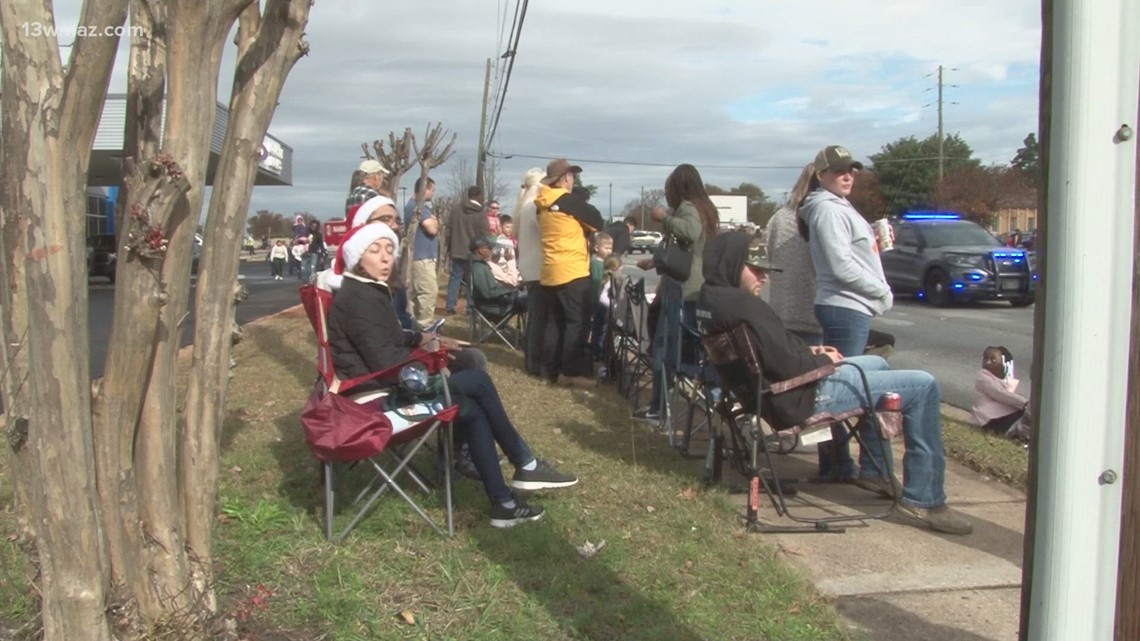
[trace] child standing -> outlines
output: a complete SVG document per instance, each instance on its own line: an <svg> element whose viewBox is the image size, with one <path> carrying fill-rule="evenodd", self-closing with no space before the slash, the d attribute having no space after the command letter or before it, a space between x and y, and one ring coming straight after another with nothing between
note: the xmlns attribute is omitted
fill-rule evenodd
<svg viewBox="0 0 1140 641"><path fill-rule="evenodd" d="M288 251L284 241L279 239L271 250L269 255L272 265L273 276L275 280L283 280L284 269L288 255Z"/></svg>
<svg viewBox="0 0 1140 641"><path fill-rule="evenodd" d="M1029 424L1031 419L1029 411L1029 400L1017 393L1018 379L1014 377L1014 361L1011 353L1004 346L992 346L986 348L983 353L982 367L976 379L976 394L971 416L974 424L987 431L1002 434L1011 438L1028 438L1030 433Z"/></svg>
<svg viewBox="0 0 1140 641"><path fill-rule="evenodd" d="M591 300L595 301L595 307L591 332L591 339L592 353L595 360L600 359L605 327L605 322L608 306L603 306L600 301L603 285L603 281L606 271L604 264L606 259L612 255L613 249L613 238L605 232L598 232L594 235L593 244L593 250L590 263L590 275L592 287L592 296Z"/></svg>

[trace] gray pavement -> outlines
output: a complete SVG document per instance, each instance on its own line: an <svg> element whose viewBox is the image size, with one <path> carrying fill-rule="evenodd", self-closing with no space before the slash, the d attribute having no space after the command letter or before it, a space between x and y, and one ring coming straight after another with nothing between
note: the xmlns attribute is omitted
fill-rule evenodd
<svg viewBox="0 0 1140 641"><path fill-rule="evenodd" d="M842 534L763 534L751 535L775 547L831 600L845 621L876 641L1015 641L1018 634L1025 494L950 461L946 471L946 488L951 507L974 521L975 533L967 536L942 535L892 518L857 523ZM854 486L799 483L800 494L791 502L801 516L870 513L884 509L888 502ZM809 478L815 467L815 454L799 452L779 459L780 473L796 478ZM766 497L762 497L761 518L776 525L790 522L776 517ZM902 443L895 443L896 461L902 462Z"/></svg>

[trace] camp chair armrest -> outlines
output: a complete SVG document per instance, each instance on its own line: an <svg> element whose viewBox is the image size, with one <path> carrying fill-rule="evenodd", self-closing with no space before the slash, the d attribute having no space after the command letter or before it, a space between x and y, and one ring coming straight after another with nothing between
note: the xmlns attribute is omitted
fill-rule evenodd
<svg viewBox="0 0 1140 641"><path fill-rule="evenodd" d="M837 371L834 363L825 365L789 379L771 384L770 390L773 395L777 395L796 388L816 382L833 374Z"/></svg>

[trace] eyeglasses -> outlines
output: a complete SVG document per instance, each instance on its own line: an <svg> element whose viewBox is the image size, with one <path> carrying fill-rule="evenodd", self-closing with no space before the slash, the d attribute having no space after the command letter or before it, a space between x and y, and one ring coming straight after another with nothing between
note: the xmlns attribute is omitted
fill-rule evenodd
<svg viewBox="0 0 1140 641"><path fill-rule="evenodd" d="M370 218L365 222L369 223L378 222L383 222L389 224L395 220L395 216L391 215L382 215L376 217Z"/></svg>

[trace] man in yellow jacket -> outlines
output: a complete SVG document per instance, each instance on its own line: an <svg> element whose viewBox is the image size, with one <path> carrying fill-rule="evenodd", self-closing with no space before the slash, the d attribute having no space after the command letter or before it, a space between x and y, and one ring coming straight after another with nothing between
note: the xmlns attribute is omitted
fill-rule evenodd
<svg viewBox="0 0 1140 641"><path fill-rule="evenodd" d="M547 316L543 355L544 375L549 381L574 386L585 387L594 385L588 341L595 301L591 300L592 288L589 276L589 236L603 227L601 213L583 198L572 193L575 177L583 170L565 159L558 159L549 163L535 204L541 234L542 260L540 283Z"/></svg>

